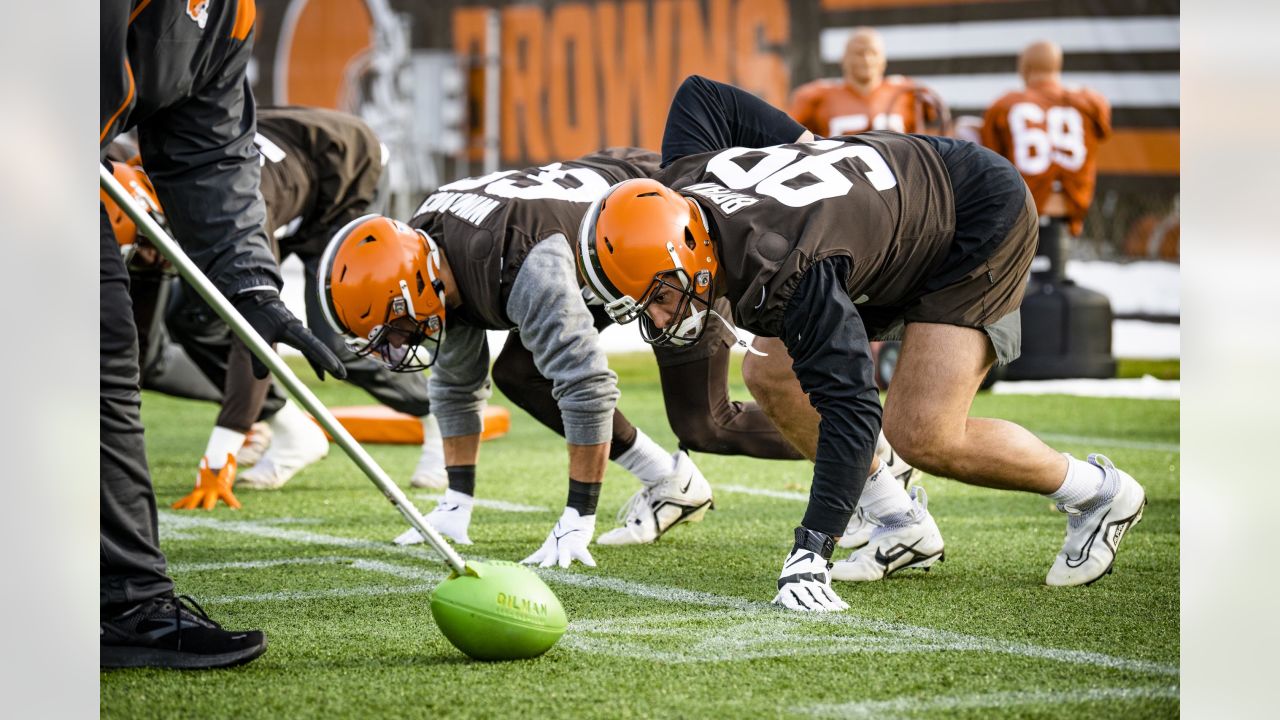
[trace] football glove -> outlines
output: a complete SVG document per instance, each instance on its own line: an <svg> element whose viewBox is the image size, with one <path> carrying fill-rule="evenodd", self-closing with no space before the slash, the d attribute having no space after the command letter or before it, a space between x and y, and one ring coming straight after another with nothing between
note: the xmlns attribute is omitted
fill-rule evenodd
<svg viewBox="0 0 1280 720"><path fill-rule="evenodd" d="M449 490L432 511L425 518L428 525L444 536L461 545L469 545L473 544L468 535L468 530L474 501L472 497L459 492ZM426 540L416 528L411 528L394 539L396 545L408 545L421 543Z"/></svg>
<svg viewBox="0 0 1280 720"><path fill-rule="evenodd" d="M203 509L207 511L214 509L219 499L233 509L240 509L241 505L232 492L236 474L236 463L235 456L229 453L225 465L215 473L209 466L207 458L202 457L195 487L192 492L172 504L172 509Z"/></svg>
<svg viewBox="0 0 1280 720"><path fill-rule="evenodd" d="M558 565L562 568L568 568L575 559L590 567L595 567L596 563L588 550L588 546L594 534L596 515L582 517L574 508L565 508L561 517L539 549L522 561L523 564L547 567Z"/></svg>
<svg viewBox="0 0 1280 720"><path fill-rule="evenodd" d="M336 355L322 342L313 335L288 309L276 290L259 290L240 294L232 300L236 308L269 345L283 343L301 351L319 378L323 381L325 370L338 379L346 379L347 371ZM267 366L255 355L251 355L252 371L256 378L265 379L269 373Z"/></svg>
<svg viewBox="0 0 1280 720"><path fill-rule="evenodd" d="M829 612L846 610L849 606L836 595L830 585L829 559L834 549L834 539L826 534L798 527L795 532L795 544L787 557L777 582L778 592L772 602L788 609L807 612Z"/></svg>

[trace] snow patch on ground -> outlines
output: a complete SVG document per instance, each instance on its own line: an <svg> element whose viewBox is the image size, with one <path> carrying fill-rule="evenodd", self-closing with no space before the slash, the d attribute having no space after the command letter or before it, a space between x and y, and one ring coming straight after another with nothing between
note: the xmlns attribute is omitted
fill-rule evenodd
<svg viewBox="0 0 1280 720"><path fill-rule="evenodd" d="M1069 379L1009 382L1001 380L992 386L991 392L995 394L1039 395L1046 394L1060 394L1093 397L1151 399L1165 399L1178 400L1180 396L1180 380L1161 380L1148 375L1138 379Z"/></svg>

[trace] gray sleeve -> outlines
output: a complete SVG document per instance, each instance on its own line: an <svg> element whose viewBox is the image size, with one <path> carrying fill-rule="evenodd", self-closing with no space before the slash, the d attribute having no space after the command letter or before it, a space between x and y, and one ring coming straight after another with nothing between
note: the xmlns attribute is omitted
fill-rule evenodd
<svg viewBox="0 0 1280 720"><path fill-rule="evenodd" d="M282 283L265 229L265 206L259 191L260 174L258 154L253 143L256 125L254 99L244 72L252 45L245 43L235 50L211 79L178 104L156 113L139 126L139 144L143 162L177 241L227 297L250 289L266 287L279 288Z"/></svg>
<svg viewBox="0 0 1280 720"><path fill-rule="evenodd" d="M612 417L619 396L616 374L608 368L591 315L582 299L575 275L575 264L564 236L557 235L540 242L532 249L518 272L507 305L507 315L518 327L522 343L531 352L539 372L553 383L552 393L560 409L568 443L578 445L594 445L608 442L612 435Z"/></svg>
<svg viewBox="0 0 1280 720"><path fill-rule="evenodd" d="M432 415L436 417L443 438L479 434L482 429L482 412L491 393L489 379L489 354L486 334L483 329L466 326L448 328L437 362L433 365L428 390Z"/></svg>

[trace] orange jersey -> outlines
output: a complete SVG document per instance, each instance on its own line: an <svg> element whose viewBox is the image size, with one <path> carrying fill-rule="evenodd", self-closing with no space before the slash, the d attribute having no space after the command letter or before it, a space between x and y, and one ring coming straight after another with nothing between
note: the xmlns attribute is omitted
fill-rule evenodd
<svg viewBox="0 0 1280 720"><path fill-rule="evenodd" d="M1090 89L1065 89L1053 83L1006 94L987 110L982 128L983 144L1001 154L1014 163L1024 177L1042 213L1048 199L1056 191L1065 196L1072 235L1079 235L1094 193L1096 181L1096 153L1099 143L1111 135L1111 109L1105 98Z"/></svg>
<svg viewBox="0 0 1280 720"><path fill-rule="evenodd" d="M902 76L890 76L868 95L862 95L841 79L819 79L801 86L793 92L788 114L816 135L824 137L851 135L871 130L888 130L900 132L919 132L920 119L917 112L913 83Z"/></svg>

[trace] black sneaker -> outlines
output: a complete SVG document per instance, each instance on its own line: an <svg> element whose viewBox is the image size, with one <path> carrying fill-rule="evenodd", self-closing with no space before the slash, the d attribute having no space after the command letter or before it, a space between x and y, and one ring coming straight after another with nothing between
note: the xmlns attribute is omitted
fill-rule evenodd
<svg viewBox="0 0 1280 720"><path fill-rule="evenodd" d="M265 652L267 645L265 636L261 631L229 632L211 620L200 606L188 596L162 596L146 601L119 615L100 620L100 666L104 668L137 667L156 667L193 669L227 667L249 662Z"/></svg>

